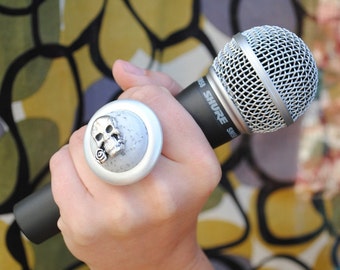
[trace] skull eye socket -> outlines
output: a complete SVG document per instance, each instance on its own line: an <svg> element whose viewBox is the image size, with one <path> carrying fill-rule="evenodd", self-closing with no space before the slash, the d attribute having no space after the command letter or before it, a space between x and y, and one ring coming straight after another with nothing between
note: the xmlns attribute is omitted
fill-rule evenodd
<svg viewBox="0 0 340 270"><path fill-rule="evenodd" d="M106 127L106 131L107 133L111 133L113 129L114 128L110 125Z"/></svg>
<svg viewBox="0 0 340 270"><path fill-rule="evenodd" d="M100 133L95 136L95 137L97 141L98 141L102 140L103 136L103 135L104 134Z"/></svg>

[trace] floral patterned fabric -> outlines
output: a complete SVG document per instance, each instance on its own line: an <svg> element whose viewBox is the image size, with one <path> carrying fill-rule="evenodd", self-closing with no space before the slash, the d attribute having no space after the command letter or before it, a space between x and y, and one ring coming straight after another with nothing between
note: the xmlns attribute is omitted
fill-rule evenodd
<svg viewBox="0 0 340 270"><path fill-rule="evenodd" d="M72 131L85 124L96 110L119 95L120 90L111 76L111 67L115 59L125 59L145 68L163 71L171 75L184 87L204 75L217 53L234 34L254 26L268 24L284 27L300 35L311 48L320 69L320 82L318 98L304 117L291 126L270 134L243 136L216 149L223 171L221 182L208 201L199 218L197 235L201 245L218 269L339 269L339 196L339 130L340 4L338 0L213 0L151 0L147 1L129 0L68 1L64 0L0 0L0 188L0 269L88 269L69 254L59 234L40 245L33 244L20 234L12 213L13 205L49 181L48 161L52 154L67 141Z"/></svg>

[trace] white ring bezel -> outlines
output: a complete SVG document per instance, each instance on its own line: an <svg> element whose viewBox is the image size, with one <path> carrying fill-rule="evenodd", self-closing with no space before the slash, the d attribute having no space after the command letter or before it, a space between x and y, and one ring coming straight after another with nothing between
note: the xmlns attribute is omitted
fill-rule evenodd
<svg viewBox="0 0 340 270"><path fill-rule="evenodd" d="M84 150L86 159L89 166L94 172L98 176L105 181L115 185L126 185L131 184L140 180L149 174L155 165L161 153L163 142L163 137L160 123L154 112L146 105L136 100L125 99L123 100L116 100L105 105L94 114L90 120L86 129L84 139ZM136 166L129 170L124 172L112 172L103 167L95 158L91 150L91 129L95 120L100 117L116 111L129 111L134 113L143 121L148 133L148 144L143 158Z"/></svg>

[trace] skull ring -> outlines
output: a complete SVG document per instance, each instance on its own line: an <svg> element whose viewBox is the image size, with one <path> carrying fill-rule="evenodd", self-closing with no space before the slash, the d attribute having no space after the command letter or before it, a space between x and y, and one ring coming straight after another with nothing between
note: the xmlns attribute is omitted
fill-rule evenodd
<svg viewBox="0 0 340 270"><path fill-rule="evenodd" d="M93 124L91 132L92 137L95 141L98 148L97 148L95 156L96 160L101 164L107 160L109 156L114 158L118 154L124 150L124 141L121 135L119 130L117 128L116 120L112 116L106 115L96 119Z"/></svg>

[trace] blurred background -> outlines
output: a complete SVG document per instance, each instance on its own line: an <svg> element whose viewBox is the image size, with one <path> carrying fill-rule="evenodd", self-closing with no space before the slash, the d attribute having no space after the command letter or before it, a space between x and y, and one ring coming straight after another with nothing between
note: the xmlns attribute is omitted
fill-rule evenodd
<svg viewBox="0 0 340 270"><path fill-rule="evenodd" d="M340 46L340 0L150 0L146 1L130 0L58 0L0 0L0 236L0 269L88 269L68 252L59 234L40 245L32 244L22 236L14 220L12 212L14 204L39 188L50 180L48 165L50 156L67 142L71 133L86 123L96 110L119 95L120 90L111 76L112 63L117 59L125 59L141 67L162 71L172 76L184 87L206 73L217 53L234 34L252 27L266 24L284 27L300 36L310 48L318 64L320 80L317 98L305 116L288 128L270 134L243 136L216 149L223 171L221 182L208 201L199 218L198 233L199 242L218 269L340 269L339 233L340 225L339 187L340 183Z"/></svg>

